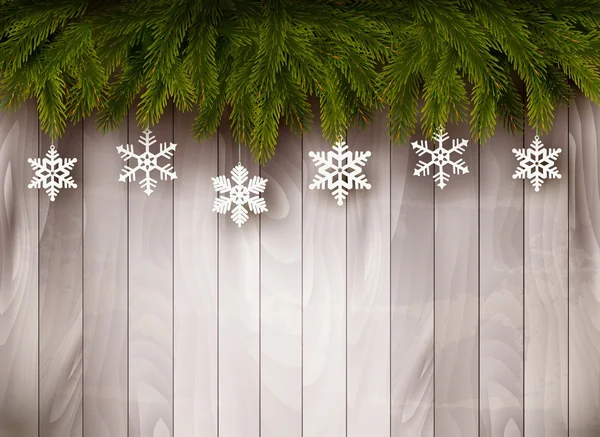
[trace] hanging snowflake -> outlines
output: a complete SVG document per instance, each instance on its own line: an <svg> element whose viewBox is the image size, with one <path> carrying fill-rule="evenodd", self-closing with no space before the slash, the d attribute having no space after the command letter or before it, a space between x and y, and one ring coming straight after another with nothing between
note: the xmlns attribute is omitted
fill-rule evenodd
<svg viewBox="0 0 600 437"><path fill-rule="evenodd" d="M256 175L248 181L248 174L248 170L239 162L231 171L231 179L224 175L212 178L214 189L219 195L215 198L212 211L221 214L225 214L230 211L232 205L235 205L231 211L231 219L240 227L249 219L248 210L244 207L245 203L254 214L259 214L268 211L265 200L258 195L264 192L268 180ZM229 194L227 197L220 195ZM247 187L245 184L247 180L248 182ZM232 180L236 185L232 185Z"/></svg>
<svg viewBox="0 0 600 437"><path fill-rule="evenodd" d="M367 160L371 155L371 151L361 151L351 152L342 137L338 137L337 141L333 147L333 150L316 152L310 151L309 155L318 168L318 172L309 186L310 190L319 189L329 189L336 200L338 205L342 206L347 196L350 189L370 189L371 187L362 171L362 167L366 165Z"/></svg>
<svg viewBox="0 0 600 437"><path fill-rule="evenodd" d="M431 157L430 162L419 161L414 171L415 176L429 175L432 167L437 167L437 171L433 175L434 180L442 190L446 185L450 178L450 174L444 171L445 165L452 165L453 174L465 174L469 173L468 167L462 158L454 161L451 160L451 154L456 153L462 155L468 145L468 140L463 139L459 140L452 139L452 147L449 149L445 149L443 144L449 137L448 133L439 128L438 132L434 133L433 138L438 144L434 150L429 149L427 141L412 142L413 149L416 149L418 157L427 154Z"/></svg>
<svg viewBox="0 0 600 437"><path fill-rule="evenodd" d="M54 145L51 145L44 158L29 158L28 161L35 172L35 174L27 188L44 188L50 199L53 203L61 188L78 188L70 173L77 161L77 158L61 158L56 150Z"/></svg>
<svg viewBox="0 0 600 437"><path fill-rule="evenodd" d="M546 149L536 134L530 148L524 149L512 149L520 165L513 175L513 179L529 179L536 192L539 192L540 188L546 179L551 178L555 178L559 179L562 177L555 165L556 160L562 149Z"/></svg>
<svg viewBox="0 0 600 437"><path fill-rule="evenodd" d="M140 180L140 184L144 191L149 196L157 185L157 181L151 177L152 171L157 170L160 174L160 179L165 180L168 178L172 180L178 178L172 166L169 162L163 166L158 165L158 158L163 157L169 159L172 157L177 145L172 143L160 143L160 150L158 154L154 154L150 152L150 148L156 141L155 137L150 130L145 130L140 136L138 142L145 147L145 151L141 154L135 154L133 144L129 144L117 146L117 150L124 161L133 158L136 160L136 164L133 168L125 165L119 178L120 182L130 182L136 180L136 174L139 170L145 176Z"/></svg>

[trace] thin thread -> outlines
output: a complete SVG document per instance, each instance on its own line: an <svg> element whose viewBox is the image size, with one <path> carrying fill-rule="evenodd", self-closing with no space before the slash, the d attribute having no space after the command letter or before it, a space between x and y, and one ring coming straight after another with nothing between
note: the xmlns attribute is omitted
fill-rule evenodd
<svg viewBox="0 0 600 437"><path fill-rule="evenodd" d="M238 164L241 164L241 144L238 144Z"/></svg>

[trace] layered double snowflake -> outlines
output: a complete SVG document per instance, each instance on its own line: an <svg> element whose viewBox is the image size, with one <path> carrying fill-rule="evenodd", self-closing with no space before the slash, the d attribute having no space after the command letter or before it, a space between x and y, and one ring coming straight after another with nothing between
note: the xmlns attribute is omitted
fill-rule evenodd
<svg viewBox="0 0 600 437"><path fill-rule="evenodd" d="M452 160L452 153L462 155L468 145L468 140L463 139L459 140L452 139L452 147L449 149L444 148L444 142L449 139L449 134L440 128L438 132L434 133L433 138L437 143L437 147L432 150L429 149L427 141L412 142L412 146L419 157L427 154L430 158L429 162L419 161L414 171L414 176L430 175L432 167L436 169L433 175L434 180L441 189L445 187L450 178L450 174L445 171L445 167L449 165L452 167L453 174L465 174L469 173L468 167L462 158L456 160Z"/></svg>
<svg viewBox="0 0 600 437"><path fill-rule="evenodd" d="M61 158L56 150L54 145L51 145L44 158L29 158L28 161L35 173L27 188L44 188L50 199L50 201L54 201L61 188L78 188L70 173L77 161L77 158Z"/></svg>
<svg viewBox="0 0 600 437"><path fill-rule="evenodd" d="M336 200L338 205L342 206L347 196L350 189L370 189L371 187L362 171L362 167L366 165L367 160L371 155L371 151L361 151L351 152L343 139L339 137L332 150L315 152L310 151L309 155L313 160L314 164L318 167L318 171L308 189L329 189Z"/></svg>
<svg viewBox="0 0 600 437"><path fill-rule="evenodd" d="M559 179L562 177L555 165L555 162L562 149L546 149L537 135L536 135L530 147L526 149L511 149L519 161L519 167L513 175L513 179L529 179L536 192L538 193L546 178L555 178Z"/></svg>
<svg viewBox="0 0 600 437"><path fill-rule="evenodd" d="M245 206L247 203L249 209L255 214L259 214L268 211L265 200L259 196L265 189L268 180L256 175L248 181L248 171L240 162L231 171L231 179L224 175L212 178L214 189L219 195L215 198L212 211L221 214L227 214L231 209L231 218L240 228L249 218L248 211Z"/></svg>
<svg viewBox="0 0 600 437"><path fill-rule="evenodd" d="M139 154L135 154L133 144L117 146L117 150L123 160L136 159L136 164L132 167L125 165L119 178L120 182L130 182L136 180L136 174L139 172L143 174L143 178L139 182L145 193L149 196L157 185L157 180L151 176L153 171L158 171L160 175L160 180L176 179L177 177L172 165L168 163L162 166L158 164L158 159L162 157L170 159L173 155L177 145L172 143L160 143L160 149L159 153L151 153L150 148L156 141L155 137L150 130L145 130L140 136L138 141L145 149L143 153Z"/></svg>

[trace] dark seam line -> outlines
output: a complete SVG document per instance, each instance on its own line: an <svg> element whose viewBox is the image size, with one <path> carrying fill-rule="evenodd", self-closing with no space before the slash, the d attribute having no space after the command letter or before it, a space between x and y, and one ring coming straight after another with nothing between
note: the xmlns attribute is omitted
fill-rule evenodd
<svg viewBox="0 0 600 437"><path fill-rule="evenodd" d="M220 311L220 215L217 213L216 222L216 248L217 252L216 275L216 355L216 411L217 415L216 420L216 427L217 437L219 437L220 433L220 368L219 370L220 362L219 354L220 352L220 319L219 315ZM219 174L220 158L220 126L218 126L216 133L217 151L216 170L216 174Z"/></svg>
<svg viewBox="0 0 600 437"><path fill-rule="evenodd" d="M130 255L130 187L128 182L126 188L127 210L127 223L126 227L127 241L127 268L126 266L127 274L127 435L130 436L130 355L130 269L129 265ZM128 110L127 117L127 131L126 136L127 144L130 144L130 115Z"/></svg>
<svg viewBox="0 0 600 437"><path fill-rule="evenodd" d="M301 300L300 304L301 314L301 386L301 436L303 436L304 428L304 350L304 167L303 163L304 155L304 132L301 133L301 150L300 157L301 179L300 183L301 193Z"/></svg>
<svg viewBox="0 0 600 437"><path fill-rule="evenodd" d="M175 189L176 179L172 181L172 246L171 244L172 256L171 274L172 276L171 280L172 291L171 289L172 306L171 310L172 324L172 373L172 435L175 435L175 408L174 404L175 400L175 325L175 253L174 255L175 247ZM174 109L172 103L172 135L173 143L176 143L175 138L175 107ZM173 152L172 165L175 170L175 155Z"/></svg>
<svg viewBox="0 0 600 437"><path fill-rule="evenodd" d="M525 264L526 256L525 244L526 240L526 202L525 179L522 180L522 206L523 212L522 216L523 232L522 263L523 267L522 276L522 285L523 289L522 294L522 322L523 326L522 331L523 369L523 407L522 405L523 413L523 436L525 437L525 376L526 372L525 339L525 335L526 295L526 262ZM525 149L525 142L526 130L524 129L522 137L522 148ZM522 97L523 103L524 105L524 97Z"/></svg>
<svg viewBox="0 0 600 437"><path fill-rule="evenodd" d="M345 214L345 359L345 417L345 435L348 436L348 202L346 202L344 206ZM346 131L346 142L348 142L348 131Z"/></svg>
<svg viewBox="0 0 600 437"><path fill-rule="evenodd" d="M436 230L435 226L436 216L436 196L435 185L432 180L433 198L432 206L433 218L432 226L433 230L433 303L433 322L432 320L433 326L433 433L434 437L436 433Z"/></svg>
<svg viewBox="0 0 600 437"><path fill-rule="evenodd" d="M571 181L570 178L570 108L567 106L567 187L567 436L570 436L570 241L571 237L570 218L570 209L571 205L570 186Z"/></svg>
<svg viewBox="0 0 600 437"><path fill-rule="evenodd" d="M259 394L258 414L259 412L258 431L259 437L262 435L262 255L262 216L260 213L258 216L258 265L259 269L258 288L258 297L259 301L258 316L259 324L258 329L259 333L258 344L258 382ZM259 162L259 178L262 177L262 167ZM260 195L261 199L263 196L261 193Z"/></svg>
<svg viewBox="0 0 600 437"><path fill-rule="evenodd" d="M388 231L389 245L388 249L389 263L389 272L388 270L389 278L389 436L392 437L392 230L392 210L392 150L391 137L389 143L389 210L388 208L389 215L389 227Z"/></svg>
<svg viewBox="0 0 600 437"><path fill-rule="evenodd" d="M477 273L478 277L478 294L477 298L478 302L478 312L477 335L478 361L478 414L477 418L478 424L478 436L481 432L481 345L480 347L481 341L481 161L480 157L481 147L481 142L478 140L478 172L477 179L478 199L477 203L478 223L478 269Z"/></svg>
<svg viewBox="0 0 600 437"><path fill-rule="evenodd" d="M82 318L81 323L82 335L81 339L82 359L81 357L82 365L81 386L82 400L81 404L82 412L82 436L85 435L85 429L84 425L85 421L85 339L84 341L85 333L85 293L84 272L85 260L84 223L84 212L85 190L85 161L84 156L85 152L84 133L84 122L82 119L81 124L81 158L82 162L81 169L81 188L82 192L81 203L81 258L81 314Z"/></svg>
<svg viewBox="0 0 600 437"><path fill-rule="evenodd" d="M41 386L40 370L41 362L41 338L40 340L41 331L40 327L41 313L40 302L41 304L40 279L40 263L41 241L42 234L40 231L40 195L38 189L36 194L37 200L37 244L38 248L37 255L37 259L38 263L37 268L37 292L38 296L37 309L38 327L37 325L38 342L37 353L38 351L37 373L38 385L37 389L38 413L38 437L41 437L41 423L40 414L41 404L40 400L41 392L40 388ZM41 150L41 141L39 116L38 115L37 131L37 147L38 157L40 156ZM36 116L39 113L36 110Z"/></svg>

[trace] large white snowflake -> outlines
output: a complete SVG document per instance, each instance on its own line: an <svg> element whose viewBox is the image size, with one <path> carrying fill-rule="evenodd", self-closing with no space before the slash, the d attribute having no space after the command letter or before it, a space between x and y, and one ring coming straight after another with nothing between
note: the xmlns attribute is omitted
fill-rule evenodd
<svg viewBox="0 0 600 437"><path fill-rule="evenodd" d="M178 178L172 166L169 162L163 166L158 165L158 159L162 157L169 159L172 157L177 145L173 143L160 143L160 151L156 154L150 152L150 148L156 141L155 137L150 130L145 130L140 136L138 142L145 147L145 151L140 154L135 154L133 144L129 144L117 146L117 150L124 161L132 158L136 160L136 164L132 167L125 165L119 178L121 182L135 181L137 172L142 172L144 176L139 183L148 196L152 193L157 184L157 180L151 177L151 173L156 170L160 173L160 180L174 179Z"/></svg>
<svg viewBox="0 0 600 437"><path fill-rule="evenodd" d="M54 145L51 145L44 158L29 158L28 161L35 173L27 188L44 188L50 199L50 201L54 201L61 188L78 188L70 173L77 161L77 158L61 158L56 150Z"/></svg>
<svg viewBox="0 0 600 437"><path fill-rule="evenodd" d="M524 149L511 149L519 161L519 166L513 175L513 179L522 178L520 179L528 178L534 189L537 193L546 179L551 178L555 178L559 179L562 177L555 165L556 160L562 149L546 149L536 134L530 148Z"/></svg>
<svg viewBox="0 0 600 437"><path fill-rule="evenodd" d="M214 189L219 195L215 198L212 211L222 214L226 214L233 207L231 211L231 218L240 228L249 218L248 211L244 205L248 205L249 209L255 214L259 214L268 211L265 200L258 195L264 192L268 180L256 175L248 181L248 175L248 170L239 162L231 171L231 179L224 175L212 178ZM228 194L228 196L221 196L224 194ZM247 180L248 182L247 187L245 184Z"/></svg>
<svg viewBox="0 0 600 437"><path fill-rule="evenodd" d="M465 174L469 173L468 167L462 158L454 161L450 157L454 153L462 155L468 145L468 140L463 139L459 140L453 139L451 149L444 148L444 142L449 139L449 134L441 128L432 137L438 144L436 148L432 150L429 149L427 141L422 139L420 142L412 142L412 147L420 157L428 153L430 160L427 162L420 160L417 165L414 171L415 176L429 175L432 167L436 167L433 177L438 186L442 189L446 186L450 178L450 174L444 170L447 165L451 166L454 174Z"/></svg>
<svg viewBox="0 0 600 437"><path fill-rule="evenodd" d="M331 150L327 151L309 152L309 156L313 159L314 164L318 167L318 171L309 187L310 190L319 189L329 189L336 200L338 205L342 206L347 196L350 189L370 189L371 187L362 171L362 167L366 165L367 160L371 155L371 151L359 151L351 152L342 137L338 137L338 139Z"/></svg>

